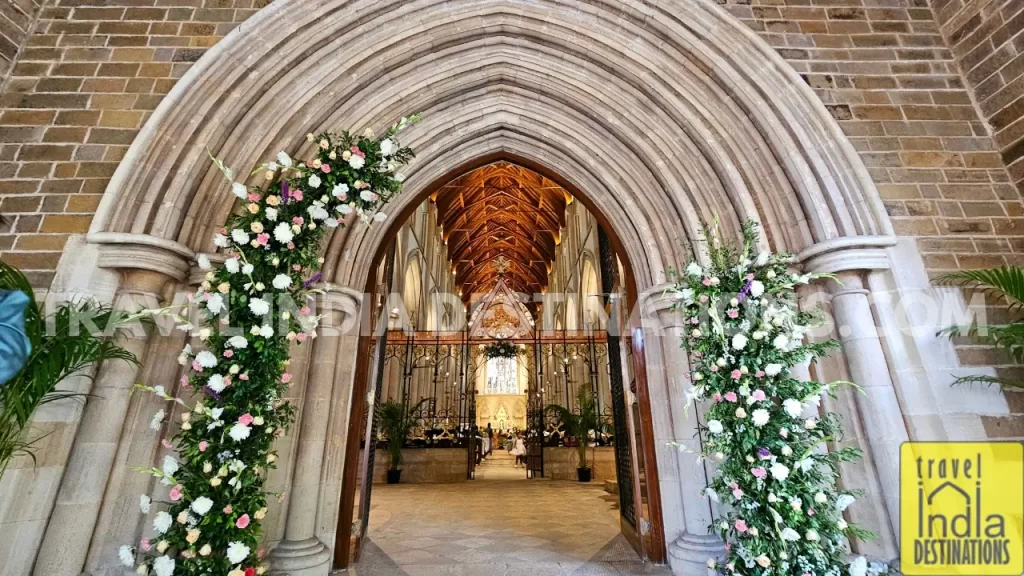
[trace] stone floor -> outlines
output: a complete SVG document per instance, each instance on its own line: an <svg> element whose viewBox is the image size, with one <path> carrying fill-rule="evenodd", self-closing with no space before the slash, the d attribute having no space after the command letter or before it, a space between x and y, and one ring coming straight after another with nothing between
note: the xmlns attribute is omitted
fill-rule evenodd
<svg viewBox="0 0 1024 576"><path fill-rule="evenodd" d="M514 467L501 455L478 468L477 479L467 483L445 484L374 485L368 535L358 563L351 572L359 576L571 576L670 575L668 568L642 563L619 531L619 520L614 499L599 486L546 480L525 480L525 469Z"/></svg>

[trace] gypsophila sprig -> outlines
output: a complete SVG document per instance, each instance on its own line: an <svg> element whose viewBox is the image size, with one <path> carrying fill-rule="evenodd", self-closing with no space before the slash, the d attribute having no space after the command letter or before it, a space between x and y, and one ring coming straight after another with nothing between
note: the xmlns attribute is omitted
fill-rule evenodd
<svg viewBox="0 0 1024 576"><path fill-rule="evenodd" d="M870 536L844 520L843 512L854 500L853 493L837 491L835 482L840 462L859 459L860 453L851 447L830 452L820 449L824 443L840 439L842 433L838 417L818 410L823 394L832 393L837 385L802 381L792 374L791 367L816 359L838 345L833 341L810 343L804 337L815 324L815 315L797 310L796 289L815 277L791 273L792 258L785 254L753 253L758 239L757 225L747 222L741 246L721 242L714 230L705 230L710 265L706 268L694 260L680 272L673 272L675 308L683 314L688 334L683 340L692 362L690 400L711 404L704 415L702 456L718 466L704 496L726 505L711 526L728 544L726 559L708 559L709 573L728 576L863 576L863 560L845 565L845 535Z"/></svg>
<svg viewBox="0 0 1024 576"><path fill-rule="evenodd" d="M159 466L143 469L169 487L168 502L155 502L145 495L140 496L141 513L153 513L152 524L157 536L118 550L121 561L139 574L255 576L269 571L264 554L258 547L268 503L264 487L267 471L275 467L274 439L283 435L294 420L295 408L283 399L293 378L288 371L290 344L315 338L319 319L310 308L312 293L321 292L320 247L329 230L341 226L348 216L370 223L385 220L383 209L402 189L402 176L397 171L413 157L412 151L399 145L398 135L419 117L404 118L378 138L370 129L357 136L349 132L309 134L306 139L316 147L312 159L300 161L281 151L273 161L259 166L250 176L262 175L262 185L253 186L237 181L233 170L215 158L240 206L216 235L213 243L225 253L226 261L216 269L205 255L198 258L198 266L207 273L191 299L207 322L197 331L199 351L187 345L177 359L189 372L181 379L180 388L195 390L200 399L192 406L169 395L163 386L139 387L169 402L166 412L178 410L180 432L161 443L177 453L165 456ZM150 420L153 429L162 430L166 411L162 409ZM195 328L186 321L178 327L190 331Z"/></svg>

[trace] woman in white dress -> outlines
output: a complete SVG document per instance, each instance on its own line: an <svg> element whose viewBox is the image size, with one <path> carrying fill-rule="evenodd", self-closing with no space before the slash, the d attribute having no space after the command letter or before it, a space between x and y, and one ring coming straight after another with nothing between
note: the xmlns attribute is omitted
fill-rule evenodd
<svg viewBox="0 0 1024 576"><path fill-rule="evenodd" d="M515 439L511 454L516 457L516 462L515 466L517 467L521 464L525 465L526 450L525 441L521 433Z"/></svg>

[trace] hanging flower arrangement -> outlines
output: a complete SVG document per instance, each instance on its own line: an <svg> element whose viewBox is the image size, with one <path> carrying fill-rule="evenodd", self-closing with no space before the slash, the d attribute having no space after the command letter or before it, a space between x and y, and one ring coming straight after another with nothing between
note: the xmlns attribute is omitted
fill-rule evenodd
<svg viewBox="0 0 1024 576"><path fill-rule="evenodd" d="M268 571L264 552L258 549L260 522L267 513L266 476L278 457L271 443L285 433L295 416L295 408L283 399L293 377L288 371L290 344L315 338L319 318L310 310L311 294L320 290L320 246L328 231L339 226L351 214L367 223L386 219L381 209L401 191L402 176L396 171L413 157L413 151L398 144L399 133L419 118L404 118L378 138L370 129L360 135L343 132L306 136L316 147L315 157L301 162L282 152L254 172L264 174L264 186L249 186L237 181L233 171L215 158L240 206L213 240L227 255L226 261L215 269L204 255L199 257L198 267L207 271L204 281L190 299L202 310L206 323L197 332L202 349L184 348L178 361L189 369L180 386L198 392L194 406L168 394L163 386L143 388L180 405L180 431L162 444L178 453L164 457L161 467L144 470L169 487L168 502L155 502L145 495L139 497L142 514L153 513L152 524L157 537L120 548L121 561L139 574L255 576ZM151 422L154 430L162 430L165 411L160 409ZM195 328L186 323L179 327L191 331Z"/></svg>
<svg viewBox="0 0 1024 576"><path fill-rule="evenodd" d="M518 346L506 340L499 340L484 347L484 351L485 357L489 359L494 358L515 358L519 355L520 351Z"/></svg>
<svg viewBox="0 0 1024 576"><path fill-rule="evenodd" d="M842 514L854 500L856 493L836 490L838 463L860 459L860 451L849 447L825 452L822 444L839 440L843 436L838 416L817 410L823 394L832 393L837 385L803 381L793 375L790 368L822 356L838 345L835 341L807 342L805 336L815 322L813 314L798 311L795 289L815 277L789 273L792 260L787 254L752 253L759 235L755 223L746 223L742 248L722 244L712 231L706 230L710 265L706 268L693 261L677 275L673 292L690 331L683 341L692 361L691 401L711 401L704 416L702 456L717 465L717 472L704 492L707 498L725 505L712 526L728 544L726 558L708 560L709 573L720 576L864 576L868 565L862 557L846 566L845 536L871 537L870 533L847 523Z"/></svg>

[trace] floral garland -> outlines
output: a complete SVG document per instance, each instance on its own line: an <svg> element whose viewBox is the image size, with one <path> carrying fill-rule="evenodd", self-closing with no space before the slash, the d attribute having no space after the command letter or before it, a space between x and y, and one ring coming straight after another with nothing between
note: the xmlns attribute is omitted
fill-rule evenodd
<svg viewBox="0 0 1024 576"><path fill-rule="evenodd" d="M204 349L195 352L187 345L178 359L191 373L182 377L181 387L202 392L194 407L169 395L163 386L143 388L182 406L180 431L162 444L177 451L177 457L166 455L160 467L145 470L170 488L167 502L152 502L145 494L139 498L143 514L154 510L153 527L158 536L120 549L121 561L139 574L256 576L268 570L263 551L257 549L267 505L264 487L267 471L275 466L274 439L283 435L294 419L295 408L282 399L293 377L288 371L290 343L315 338L319 319L307 306L321 279L319 250L326 233L354 212L365 222L385 219L380 209L401 191L402 176L395 171L413 157L412 151L397 144L397 134L419 118L403 118L378 139L369 129L361 135L325 133L306 137L317 145L315 158L301 163L283 152L252 174L263 172L267 184L253 187L235 181L234 172L215 159L241 206L213 241L228 257L216 270L204 255L197 260L207 276L191 300L199 306L207 323L197 332ZM165 415L161 409L152 420L152 429L161 430ZM179 327L190 332L194 328L186 322Z"/></svg>
<svg viewBox="0 0 1024 576"><path fill-rule="evenodd" d="M838 463L860 459L861 453L853 447L824 452L822 444L840 439L842 432L838 416L828 413L817 414L822 394L832 393L836 385L798 380L790 371L791 367L827 354L837 342L806 343L804 337L816 319L812 314L797 311L795 288L810 281L814 276L791 274L788 269L792 261L789 255L751 252L759 236L756 224L746 223L742 249L723 245L707 230L710 265L707 269L693 261L676 277L673 292L691 330L683 342L693 361L691 401L711 400L701 431L707 435L701 453L718 467L704 494L715 502L725 501L727 511L716 516L712 526L728 544L725 560L708 560L709 573L719 576L839 576L845 569L845 536L872 537L869 533L845 522L843 512L854 500L855 493L837 491ZM859 557L847 568L852 576L863 576L868 568L865 560Z"/></svg>
<svg viewBox="0 0 1024 576"><path fill-rule="evenodd" d="M516 358L520 352L518 346L506 340L498 340L500 341L487 345L484 349L485 357L489 359L494 358Z"/></svg>

